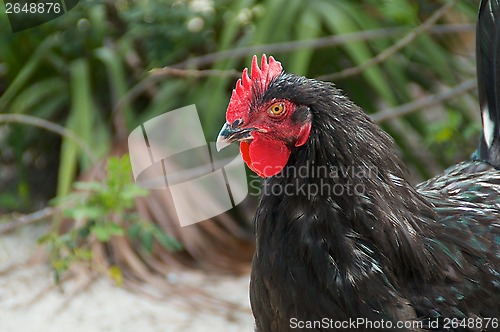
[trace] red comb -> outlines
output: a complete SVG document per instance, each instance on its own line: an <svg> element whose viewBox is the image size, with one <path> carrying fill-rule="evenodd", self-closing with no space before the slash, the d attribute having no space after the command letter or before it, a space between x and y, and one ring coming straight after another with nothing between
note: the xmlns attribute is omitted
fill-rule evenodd
<svg viewBox="0 0 500 332"><path fill-rule="evenodd" d="M268 64L266 56L264 53L261 60L261 68L258 67L257 58L254 54L252 61L251 78L249 77L247 68L243 69L242 78L238 79L236 86L233 90L226 114L226 119L229 123L233 123L236 119L243 118L247 115L250 103L252 99L252 94L253 86L257 84L256 91L265 91L271 80L282 72L282 68L281 63L277 61L270 55Z"/></svg>

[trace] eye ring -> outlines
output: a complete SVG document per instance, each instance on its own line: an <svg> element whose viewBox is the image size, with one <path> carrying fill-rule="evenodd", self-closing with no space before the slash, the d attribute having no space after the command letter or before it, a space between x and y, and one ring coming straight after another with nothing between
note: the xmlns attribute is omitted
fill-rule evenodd
<svg viewBox="0 0 500 332"><path fill-rule="evenodd" d="M279 102L272 104L268 109L268 114L273 117L278 117L283 115L285 111L285 106L283 102Z"/></svg>

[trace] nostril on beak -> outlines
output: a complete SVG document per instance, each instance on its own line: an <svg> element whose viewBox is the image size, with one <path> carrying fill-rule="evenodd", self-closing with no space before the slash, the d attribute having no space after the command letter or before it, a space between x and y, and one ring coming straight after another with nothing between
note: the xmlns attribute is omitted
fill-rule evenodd
<svg viewBox="0 0 500 332"><path fill-rule="evenodd" d="M231 141L229 139L231 136L231 126L226 122L219 132L216 142L216 148L218 152L229 145L230 145Z"/></svg>

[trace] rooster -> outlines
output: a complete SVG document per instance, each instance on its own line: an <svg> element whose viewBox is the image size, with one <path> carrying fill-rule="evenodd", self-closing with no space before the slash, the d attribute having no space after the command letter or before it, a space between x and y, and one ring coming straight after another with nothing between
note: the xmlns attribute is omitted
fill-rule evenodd
<svg viewBox="0 0 500 332"><path fill-rule="evenodd" d="M266 332L305 330L311 331L348 330L425 330L462 331L499 330L500 308L500 106L498 98L500 74L497 70L497 44L500 40L500 28L495 19L500 13L498 1L482 1L477 32L478 74L483 124L483 135L478 149L471 159L449 168L445 173L415 187L408 182L406 169L397 155L393 140L331 83L319 81L284 72L280 63L271 57L262 56L260 67L254 55L250 77L246 68L232 93L226 115L226 122L218 136L218 149L238 140L243 158L249 168L264 179L264 188L254 220L256 241L250 284L250 297L257 331Z"/></svg>

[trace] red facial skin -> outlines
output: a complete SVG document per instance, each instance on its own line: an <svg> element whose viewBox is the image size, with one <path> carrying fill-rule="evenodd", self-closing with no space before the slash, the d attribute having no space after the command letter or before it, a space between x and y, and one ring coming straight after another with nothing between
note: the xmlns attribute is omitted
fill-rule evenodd
<svg viewBox="0 0 500 332"><path fill-rule="evenodd" d="M262 177L268 177L276 175L284 168L288 161L292 149L305 144L309 136L311 125L310 120L302 123L292 121L291 117L296 109L296 105L288 100L276 98L251 111L249 106L252 102L253 91L265 91L272 79L278 76L283 70L281 64L271 56L268 61L266 56L262 55L260 68L255 55L252 60L251 75L248 75L248 69L244 70L241 78L237 82L227 109L226 118L228 124L239 123L237 130L252 129L251 134L252 138L243 140L240 144L240 150L244 160L252 170ZM272 108L278 104L283 107L283 111L278 114L272 113Z"/></svg>
<svg viewBox="0 0 500 332"><path fill-rule="evenodd" d="M256 128L252 133L253 140L240 142L240 150L244 160L251 169L260 176L265 178L276 175L284 168L288 161L292 149L305 144L309 136L311 125L310 121L300 123L292 121L291 117L296 109L296 105L287 100L279 99L274 99L269 102L261 106L250 114L245 118L241 128ZM283 111L278 115L274 114L271 109L278 104L283 105Z"/></svg>

